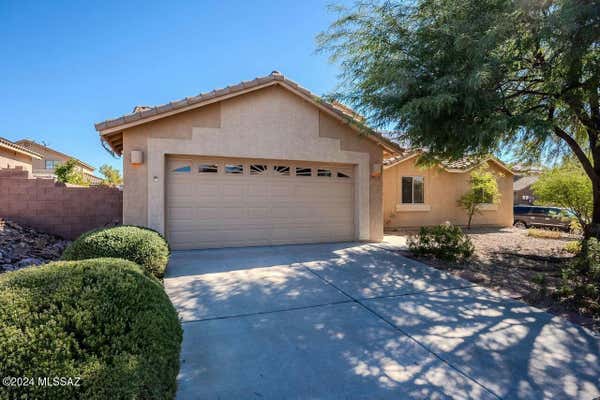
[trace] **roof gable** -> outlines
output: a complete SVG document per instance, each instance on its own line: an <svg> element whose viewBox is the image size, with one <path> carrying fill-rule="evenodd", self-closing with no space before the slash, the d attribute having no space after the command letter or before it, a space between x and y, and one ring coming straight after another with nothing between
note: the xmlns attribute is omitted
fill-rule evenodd
<svg viewBox="0 0 600 400"><path fill-rule="evenodd" d="M122 132L132 127L202 107L211 104L259 90L274 85L278 85L299 96L330 115L347 124L361 134L374 141L389 152L396 153L401 150L396 144L365 125L362 118L347 107L326 102L318 96L294 82L286 78L279 72L273 71L270 75L223 88L155 107L135 107L133 113L95 124L95 128L100 134L102 139L119 155L122 151Z"/></svg>
<svg viewBox="0 0 600 400"><path fill-rule="evenodd" d="M53 153L66 158L70 159L74 159L80 166L94 172L95 168L94 167L74 157L61 152L44 145L28 139L20 139L16 143L26 148L36 148L40 151L46 152ZM42 154L40 158L44 158Z"/></svg>
<svg viewBox="0 0 600 400"><path fill-rule="evenodd" d="M465 156L457 160L447 161L440 161L439 166L447 172L456 173L465 173L474 169L483 163L490 162L496 165L501 169L511 175L515 173L502 162L496 158L491 156L481 158ZM419 156L424 152L420 149L407 149L398 155L388 158L384 160L384 169L389 169Z"/></svg>

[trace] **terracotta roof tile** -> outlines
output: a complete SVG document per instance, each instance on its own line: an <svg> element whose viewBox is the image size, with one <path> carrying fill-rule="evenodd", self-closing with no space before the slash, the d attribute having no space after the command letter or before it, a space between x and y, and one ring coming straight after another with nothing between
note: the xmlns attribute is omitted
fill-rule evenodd
<svg viewBox="0 0 600 400"><path fill-rule="evenodd" d="M39 159L43 158L42 155L26 147L11 141L0 136L0 147L15 151L19 153L28 155L34 158Z"/></svg>
<svg viewBox="0 0 600 400"><path fill-rule="evenodd" d="M184 109L195 104L202 103L222 96L240 93L240 94L247 90L272 82L281 82L293 89L309 97L339 117L349 120L354 121L357 125L364 126L370 133L367 137L377 142L393 153L401 151L397 144L384 137L375 131L363 125L364 119L354 112L348 106L336 107L336 105L323 101L319 97L297 83L286 78L278 71L273 71L270 75L262 77L258 77L250 81L244 81L235 85L220 89L213 90L209 92L199 94L195 96L153 107L143 106L134 108L134 113L129 114L95 124L96 130L100 132L114 128L124 125L130 122L139 121L149 117L180 109Z"/></svg>

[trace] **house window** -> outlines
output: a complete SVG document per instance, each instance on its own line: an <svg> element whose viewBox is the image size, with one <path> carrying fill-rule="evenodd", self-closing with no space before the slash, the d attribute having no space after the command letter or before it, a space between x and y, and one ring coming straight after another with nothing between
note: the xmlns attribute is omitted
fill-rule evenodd
<svg viewBox="0 0 600 400"><path fill-rule="evenodd" d="M332 175L332 171L328 169L318 169L317 172L317 176L322 177L331 177Z"/></svg>
<svg viewBox="0 0 600 400"><path fill-rule="evenodd" d="M198 170L201 173L217 173L218 171L218 166L215 164L200 164Z"/></svg>
<svg viewBox="0 0 600 400"><path fill-rule="evenodd" d="M225 173L232 174L243 174L243 165L241 164L228 164L226 165L225 166Z"/></svg>
<svg viewBox="0 0 600 400"><path fill-rule="evenodd" d="M265 175L267 171L267 165L257 164L254 164L250 165L250 174L253 175Z"/></svg>
<svg viewBox="0 0 600 400"><path fill-rule="evenodd" d="M296 176L312 176L312 169L310 168L296 167L295 172L296 170Z"/></svg>
<svg viewBox="0 0 600 400"><path fill-rule="evenodd" d="M493 197L490 193L486 193L483 188L479 188L477 191L477 196L480 200L481 198L480 204L492 204L493 202Z"/></svg>
<svg viewBox="0 0 600 400"><path fill-rule="evenodd" d="M190 165L186 165L184 166L183 166L173 169L172 172L181 173L190 173L191 171L191 167Z"/></svg>
<svg viewBox="0 0 600 400"><path fill-rule="evenodd" d="M276 175L289 176L290 174L290 167L288 166L273 165L273 171L274 171Z"/></svg>
<svg viewBox="0 0 600 400"><path fill-rule="evenodd" d="M413 177L402 177L402 203L407 204L420 204L424 203L424 181L423 177L419 176Z"/></svg>
<svg viewBox="0 0 600 400"><path fill-rule="evenodd" d="M59 165L59 161L55 160L45 160L45 169L54 169Z"/></svg>

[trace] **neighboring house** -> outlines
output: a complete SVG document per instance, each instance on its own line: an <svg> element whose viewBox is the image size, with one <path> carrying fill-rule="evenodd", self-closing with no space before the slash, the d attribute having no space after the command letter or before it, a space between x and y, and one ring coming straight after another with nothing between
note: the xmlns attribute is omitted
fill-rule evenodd
<svg viewBox="0 0 600 400"><path fill-rule="evenodd" d="M515 176L514 187L514 205L529 205L533 204L535 200L535 196L531 188L534 183L538 181L540 175L530 175L526 176Z"/></svg>
<svg viewBox="0 0 600 400"><path fill-rule="evenodd" d="M315 95L275 71L268 76L160 106L139 108L133 113L95 125L102 138L117 154L123 155L124 195L123 223L147 226L165 234L174 249L364 240L380 241L383 236L383 193L381 173L383 158L400 150L396 145L365 127L345 109L323 101Z"/></svg>
<svg viewBox="0 0 600 400"><path fill-rule="evenodd" d="M544 170L540 167L528 165L517 164L511 168L515 173L514 180L514 205L529 205L534 204L535 198L533 191L531 190L531 186L536 182L543 171Z"/></svg>
<svg viewBox="0 0 600 400"><path fill-rule="evenodd" d="M495 173L501 197L497 204L482 204L482 213L474 216L472 226L512 226L513 222L513 172L501 162L491 157L480 160L467 157L453 162L442 162L436 166L424 168L415 164L422 152L407 150L401 154L384 161L383 181L384 189L384 208L385 228L412 228L428 225L442 224L448 222L458 225L466 225L468 220L467 212L458 205L458 199L470 189L470 171L486 163L491 172Z"/></svg>
<svg viewBox="0 0 600 400"><path fill-rule="evenodd" d="M43 145L31 140L25 139L14 142L23 147L32 150L41 155L41 159L35 159L32 164L33 168L32 172L34 177L52 179L56 177L54 171L57 166L71 159L76 159L78 169L84 174L85 178L89 180L90 184L99 184L102 182L102 178L98 177L93 174L95 168L88 164L76 158Z"/></svg>
<svg viewBox="0 0 600 400"><path fill-rule="evenodd" d="M42 155L23 146L0 137L0 170L9 168L11 169L20 168L31 173L34 160L37 161L42 159Z"/></svg>

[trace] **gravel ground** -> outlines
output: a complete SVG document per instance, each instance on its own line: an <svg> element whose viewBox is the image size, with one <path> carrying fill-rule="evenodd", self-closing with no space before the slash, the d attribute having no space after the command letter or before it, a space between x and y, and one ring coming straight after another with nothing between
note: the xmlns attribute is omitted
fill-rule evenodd
<svg viewBox="0 0 600 400"><path fill-rule="evenodd" d="M585 326L600 331L600 321L589 316L579 314L558 303L551 295L554 289L560 284L562 267L574 256L563 249L566 244L577 239L574 235L562 234L560 239L535 238L527 235L527 231L514 228L505 228L501 229L473 229L467 232L475 247L475 255L469 260L462 263L451 263L423 256L417 259L436 268L444 270L478 284L492 288L507 296L521 300ZM543 276L548 289L545 292L537 281ZM407 236L413 232L388 232L387 234ZM408 251L400 251L403 255L413 258L417 258Z"/></svg>
<svg viewBox="0 0 600 400"><path fill-rule="evenodd" d="M0 273L17 270L23 268L33 265L40 265L58 259L61 255L65 248L70 242L55 236L43 233L7 220L0 219Z"/></svg>

